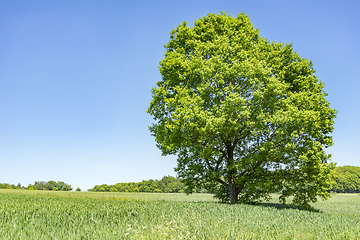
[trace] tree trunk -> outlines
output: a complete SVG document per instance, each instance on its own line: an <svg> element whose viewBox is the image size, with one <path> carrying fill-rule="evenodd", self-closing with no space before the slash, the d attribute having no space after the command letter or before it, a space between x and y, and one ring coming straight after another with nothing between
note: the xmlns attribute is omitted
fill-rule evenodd
<svg viewBox="0 0 360 240"><path fill-rule="evenodd" d="M240 191L237 191L239 190L235 187L237 186L233 186L236 184L232 185L230 185L228 189L229 189L230 197L231 204L236 204L238 201L238 195Z"/></svg>

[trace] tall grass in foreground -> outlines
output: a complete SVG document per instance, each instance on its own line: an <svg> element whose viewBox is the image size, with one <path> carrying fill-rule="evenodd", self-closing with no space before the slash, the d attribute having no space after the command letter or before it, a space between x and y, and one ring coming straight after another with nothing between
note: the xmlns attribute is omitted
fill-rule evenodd
<svg viewBox="0 0 360 240"><path fill-rule="evenodd" d="M360 239L360 196L335 195L329 202L320 202L314 205L321 212L310 212L287 208L276 208L276 203L262 206L240 205L233 206L214 202L209 195L193 195L193 201L197 196L200 202L188 201L184 195L169 194L144 194L153 200L142 201L136 198L140 195L132 194L122 195L122 200L108 200L110 195L99 193L94 194L86 193L62 195L43 196L39 193L28 191L0 191L0 239ZM101 199L106 195L108 199ZM178 199L171 201L171 197ZM211 201L204 202L206 198ZM99 199L95 199L97 195Z"/></svg>

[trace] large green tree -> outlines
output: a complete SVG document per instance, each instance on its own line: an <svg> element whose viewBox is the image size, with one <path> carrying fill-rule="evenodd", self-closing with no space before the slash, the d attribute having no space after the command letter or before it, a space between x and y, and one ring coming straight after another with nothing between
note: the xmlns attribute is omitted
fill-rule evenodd
<svg viewBox="0 0 360 240"><path fill-rule="evenodd" d="M197 187L203 187L213 192L222 200L236 203L240 200L244 202L254 202L269 197L274 191L281 192L280 201L285 202L286 197L293 196L293 204L309 207L309 202L315 202L318 195L326 200L329 194L325 191L331 187L334 167L324 149L333 144L331 136L333 121L337 112L329 107L323 83L319 82L311 62L301 57L293 50L292 45L271 42L259 36L259 30L254 28L245 14L239 14L236 18L222 12L218 14L210 14L197 20L192 28L185 22L170 32L170 40L165 46L166 51L159 68L162 78L152 90L152 98L148 112L154 117L155 123L149 127L163 155L176 154L178 162L176 170L187 186L190 192Z"/></svg>

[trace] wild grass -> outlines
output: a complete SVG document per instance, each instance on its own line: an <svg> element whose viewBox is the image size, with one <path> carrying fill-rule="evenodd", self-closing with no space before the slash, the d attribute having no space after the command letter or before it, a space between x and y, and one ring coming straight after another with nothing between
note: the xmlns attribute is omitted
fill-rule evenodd
<svg viewBox="0 0 360 240"><path fill-rule="evenodd" d="M126 193L51 192L41 191L1 190L0 195L0 239L360 239L360 195L335 195L330 201L313 204L320 212L312 212L280 207L274 199L271 203L258 206L246 205L234 205L216 203L209 194L196 194L188 196L184 194Z"/></svg>
<svg viewBox="0 0 360 240"><path fill-rule="evenodd" d="M194 194L188 195L184 193L155 193L133 192L132 193L126 192L85 192L63 191L25 190L9 189L0 189L0 194L5 193L18 195L41 196L64 197L77 198L88 199L109 200L132 201L175 201L198 202L203 201L210 202L214 202L216 201L211 194Z"/></svg>

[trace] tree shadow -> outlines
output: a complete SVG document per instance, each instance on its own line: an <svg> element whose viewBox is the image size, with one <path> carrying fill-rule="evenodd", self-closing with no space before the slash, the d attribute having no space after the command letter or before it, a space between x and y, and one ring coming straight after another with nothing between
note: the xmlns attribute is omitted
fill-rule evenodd
<svg viewBox="0 0 360 240"><path fill-rule="evenodd" d="M291 209L305 211L311 212L315 212L322 213L322 211L311 206L309 208L305 208L303 207L290 204L273 203L265 202L257 203L259 202L254 203L250 203L238 202L237 204L249 205L250 206L259 206L267 208L275 208L278 210ZM227 202L217 201L219 202L214 202L218 204L231 205L229 204L231 203Z"/></svg>
<svg viewBox="0 0 360 240"><path fill-rule="evenodd" d="M313 207L307 208L305 208L297 206L290 204L272 203L264 202L266 203L262 203L258 204L259 206L266 207L275 208L279 210L290 209L295 209L304 211L315 212L321 212L320 210Z"/></svg>

